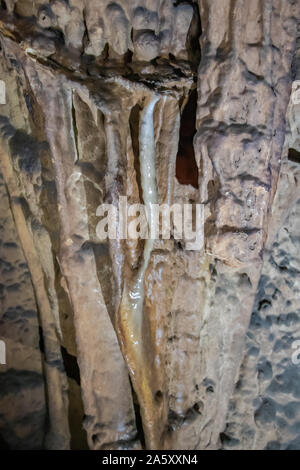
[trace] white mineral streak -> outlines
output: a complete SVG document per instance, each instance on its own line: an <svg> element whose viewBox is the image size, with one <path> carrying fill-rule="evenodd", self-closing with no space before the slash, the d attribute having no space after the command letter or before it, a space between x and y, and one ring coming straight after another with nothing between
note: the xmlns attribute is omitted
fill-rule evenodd
<svg viewBox="0 0 300 470"><path fill-rule="evenodd" d="M141 182L144 202L148 216L148 221L149 233L153 220L153 215L151 209L151 204L157 204L157 194L155 170L155 146L154 123L154 108L159 99L159 96L153 95L143 111L140 128L139 144L140 150L140 160ZM134 326L140 328L142 323L142 312L144 297L144 281L145 273L149 263L151 253L153 248L154 240L149 237L145 242L142 265L139 270L137 278L133 287L129 293L129 301L131 305Z"/></svg>

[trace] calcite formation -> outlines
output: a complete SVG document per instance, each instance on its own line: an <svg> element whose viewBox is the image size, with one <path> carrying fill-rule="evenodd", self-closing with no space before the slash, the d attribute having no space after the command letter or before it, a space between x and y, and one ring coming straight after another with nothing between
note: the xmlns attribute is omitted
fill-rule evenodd
<svg viewBox="0 0 300 470"><path fill-rule="evenodd" d="M141 449L300 448L297 417L300 409L297 364L292 361L299 319L298 281L299 263L299 106L298 93L300 0L52 0L4 0L0 2L0 80L5 89L5 103L0 105L1 288L0 339L6 343L6 365L0 365L0 447L19 449ZM98 239L99 205L117 205L125 195L130 204L202 204L204 243L202 250L189 250L186 240L168 239Z"/></svg>

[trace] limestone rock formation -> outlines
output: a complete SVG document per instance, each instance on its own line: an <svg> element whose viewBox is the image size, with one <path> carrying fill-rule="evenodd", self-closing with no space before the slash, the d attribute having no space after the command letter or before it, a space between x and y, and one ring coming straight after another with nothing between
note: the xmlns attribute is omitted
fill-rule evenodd
<svg viewBox="0 0 300 470"><path fill-rule="evenodd" d="M297 416L299 412L298 368L291 360L299 320L298 275L299 183L299 104L294 104L299 66L299 0L56 0L4 0L0 2L0 79L5 87L5 102L0 104L1 288L0 337L7 349L6 365L0 365L0 446L4 448L67 449L141 449L300 448ZM204 248L190 251L187 239L177 240L173 227L170 239L131 240L121 236L101 241L97 233L101 204L117 206L125 195L129 204L202 204Z"/></svg>
<svg viewBox="0 0 300 470"><path fill-rule="evenodd" d="M279 181L272 211L271 221L265 253L263 266L250 323L246 338L245 355L236 387L229 409L226 427L221 437L225 448L286 449L299 449L299 363L298 359L299 347L299 240L299 206L300 202L299 181L299 124L300 101L296 99L291 98L287 115L287 129ZM294 81L294 94L299 85ZM298 72L296 78L300 78Z"/></svg>

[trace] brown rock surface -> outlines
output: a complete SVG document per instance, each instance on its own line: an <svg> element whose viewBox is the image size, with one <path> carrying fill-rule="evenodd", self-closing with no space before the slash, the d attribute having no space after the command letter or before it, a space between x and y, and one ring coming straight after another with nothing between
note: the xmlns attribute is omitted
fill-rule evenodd
<svg viewBox="0 0 300 470"><path fill-rule="evenodd" d="M0 78L6 85L6 104L0 104L0 167L3 177L1 188L1 259L2 263L0 333L8 349L7 366L0 366L0 444L14 448L85 448L98 449L210 449L225 447L255 448L297 446L298 387L288 351L297 335L280 329L280 314L287 329L297 323L297 231L299 227L298 193L299 137L296 133L299 109L289 105L290 134L286 132L286 112L297 67L296 40L299 29L300 6L298 0L187 0L141 0L112 2L108 0L5 1L0 7ZM173 234L170 240L100 240L96 232L99 204L108 203L118 206L119 196L127 196L129 203L199 203L204 205L204 250L190 252L185 239L178 243ZM291 157L281 163L282 153ZM21 401L14 409L11 400Z"/></svg>

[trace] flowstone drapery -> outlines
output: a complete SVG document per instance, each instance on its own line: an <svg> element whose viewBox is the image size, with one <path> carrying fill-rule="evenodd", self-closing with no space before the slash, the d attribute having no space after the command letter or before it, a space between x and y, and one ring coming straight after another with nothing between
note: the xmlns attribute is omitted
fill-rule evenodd
<svg viewBox="0 0 300 470"><path fill-rule="evenodd" d="M21 1L7 0L0 3L0 78L5 83L6 104L0 105L1 235L1 258L2 264L0 334L7 344L7 364L0 368L0 445L13 448L168 449L218 449L235 440L226 427L231 411L245 346L245 339L259 282L267 239L276 225L272 208L279 178L292 80L297 72L296 40L300 6L297 0L201 0L197 1L145 0L126 1L90 0ZM196 203L204 205L204 250L191 251L174 237L168 240L99 240L96 234L98 205L108 203L117 206L121 195L131 204ZM250 447L250 438L243 441L244 448Z"/></svg>

